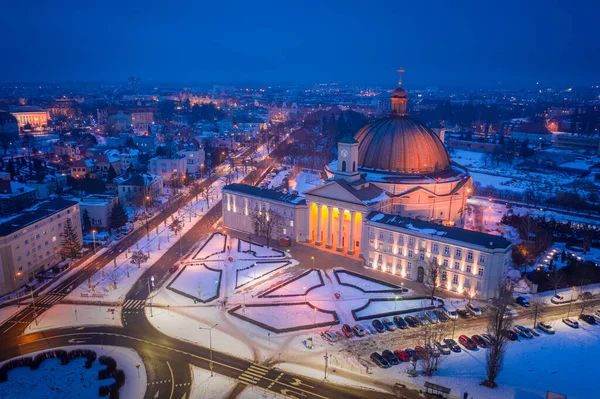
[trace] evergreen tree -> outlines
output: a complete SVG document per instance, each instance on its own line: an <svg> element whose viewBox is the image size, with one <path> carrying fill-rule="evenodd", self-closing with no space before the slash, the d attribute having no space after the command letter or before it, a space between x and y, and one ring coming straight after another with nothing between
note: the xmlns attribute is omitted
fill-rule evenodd
<svg viewBox="0 0 600 399"><path fill-rule="evenodd" d="M88 232L91 230L92 226L91 217L90 219L89 213L87 209L85 209L82 215L82 222L83 230L87 232Z"/></svg>
<svg viewBox="0 0 600 399"><path fill-rule="evenodd" d="M117 175L116 171L112 165L111 164L107 172L107 180L108 182L112 182L117 176Z"/></svg>
<svg viewBox="0 0 600 399"><path fill-rule="evenodd" d="M120 201L114 206L113 206L111 214L110 221L111 228L119 229L126 225L128 221L128 217L126 212L123 206Z"/></svg>
<svg viewBox="0 0 600 399"><path fill-rule="evenodd" d="M82 247L81 243L70 218L67 218L65 222L63 233L60 235L63 239L61 244L60 253L63 259L69 258L74 259L80 256Z"/></svg>

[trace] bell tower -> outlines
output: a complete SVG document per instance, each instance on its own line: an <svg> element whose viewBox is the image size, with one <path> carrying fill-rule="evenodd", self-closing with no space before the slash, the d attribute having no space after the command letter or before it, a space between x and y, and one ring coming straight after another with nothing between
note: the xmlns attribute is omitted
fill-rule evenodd
<svg viewBox="0 0 600 399"><path fill-rule="evenodd" d="M360 177L358 170L358 148L359 144L358 141L348 135L347 135L338 142L338 158L337 169L335 173L335 178L342 178L349 182L357 181Z"/></svg>

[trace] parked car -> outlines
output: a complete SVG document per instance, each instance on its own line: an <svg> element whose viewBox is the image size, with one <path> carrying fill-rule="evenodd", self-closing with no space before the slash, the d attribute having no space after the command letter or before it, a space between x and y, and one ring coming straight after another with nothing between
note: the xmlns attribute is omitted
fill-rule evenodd
<svg viewBox="0 0 600 399"><path fill-rule="evenodd" d="M441 354L439 350L435 345L427 344L426 349L429 353L431 356L435 358L440 356Z"/></svg>
<svg viewBox="0 0 600 399"><path fill-rule="evenodd" d="M415 351L417 355L420 359L428 360L430 356L429 352L423 347L421 346L416 346L415 349Z"/></svg>
<svg viewBox="0 0 600 399"><path fill-rule="evenodd" d="M571 301L570 298L567 297L560 294L556 294L551 298L551 302L554 304L563 304L567 303Z"/></svg>
<svg viewBox="0 0 600 399"><path fill-rule="evenodd" d="M517 317L518 314L516 310L511 308L509 308L507 307L505 312L503 316L503 318L507 319L511 319Z"/></svg>
<svg viewBox="0 0 600 399"><path fill-rule="evenodd" d="M415 350L410 348L407 348L403 350L408 353L410 358L412 359L414 357L418 357L418 356Z"/></svg>
<svg viewBox="0 0 600 399"><path fill-rule="evenodd" d="M492 344L493 342L493 338L490 334L484 333L479 335L487 341L488 346Z"/></svg>
<svg viewBox="0 0 600 399"><path fill-rule="evenodd" d="M122 226L121 233L124 235L126 235L130 233L134 230L133 225L128 223L123 228Z"/></svg>
<svg viewBox="0 0 600 399"><path fill-rule="evenodd" d="M458 319L458 316L457 309L452 306L447 304L442 309L442 310L448 318L454 320L454 319Z"/></svg>
<svg viewBox="0 0 600 399"><path fill-rule="evenodd" d="M406 322L402 317L398 316L394 316L393 319L398 328L402 329L406 329L408 328L408 324Z"/></svg>
<svg viewBox="0 0 600 399"><path fill-rule="evenodd" d="M377 332L382 333L385 331L385 328L381 321L377 319L376 319L372 321L372 325L375 329Z"/></svg>
<svg viewBox="0 0 600 399"><path fill-rule="evenodd" d="M428 310L426 311L425 312L425 316L428 320L429 322L433 324L437 324L439 321L437 317L433 311L432 310Z"/></svg>
<svg viewBox="0 0 600 399"><path fill-rule="evenodd" d="M178 270L179 266L180 265L176 264L169 267L169 273L173 274L174 273Z"/></svg>
<svg viewBox="0 0 600 399"><path fill-rule="evenodd" d="M579 319L584 321L588 324L593 325L597 324L596 318L594 316L587 314L583 314L579 316Z"/></svg>
<svg viewBox="0 0 600 399"><path fill-rule="evenodd" d="M392 321L391 322L388 318L384 318L381 320L386 330L391 331L395 331L396 329L396 327Z"/></svg>
<svg viewBox="0 0 600 399"><path fill-rule="evenodd" d="M529 332L528 328L525 327L521 325L516 325L513 327L513 331L519 335L524 338L533 338L533 335Z"/></svg>
<svg viewBox="0 0 600 399"><path fill-rule="evenodd" d="M453 339L444 339L444 343L454 352L457 353L461 352L462 349L460 347Z"/></svg>
<svg viewBox="0 0 600 399"><path fill-rule="evenodd" d="M468 319L472 317L471 313L466 310L462 309L457 309L456 311L457 313L461 318Z"/></svg>
<svg viewBox="0 0 600 399"><path fill-rule="evenodd" d="M364 327L362 325L358 324L356 324L352 329L355 335L361 337L366 335L366 331Z"/></svg>
<svg viewBox="0 0 600 399"><path fill-rule="evenodd" d="M438 341L437 343L436 341L436 345L441 354L447 355L451 354L451 351L449 346L444 342L442 342Z"/></svg>
<svg viewBox="0 0 600 399"><path fill-rule="evenodd" d="M373 334L377 333L377 332L374 327L370 324L364 324L363 326L365 329L369 334Z"/></svg>
<svg viewBox="0 0 600 399"><path fill-rule="evenodd" d="M481 309L474 304L470 302L465 305L465 309L469 312L474 316L481 316L482 314Z"/></svg>
<svg viewBox="0 0 600 399"><path fill-rule="evenodd" d="M435 309L433 312L441 323L445 323L449 321L449 319L447 315L445 314L443 310L439 309Z"/></svg>
<svg viewBox="0 0 600 399"><path fill-rule="evenodd" d="M332 331L325 331L320 334L325 338L325 339L331 342L336 342L338 339L337 335Z"/></svg>
<svg viewBox="0 0 600 399"><path fill-rule="evenodd" d="M336 334L338 342L339 341L345 339L345 335L340 331L334 331L335 335Z"/></svg>
<svg viewBox="0 0 600 399"><path fill-rule="evenodd" d="M114 235L113 238L114 241L119 241L122 237L123 236L119 233L118 233Z"/></svg>
<svg viewBox="0 0 600 399"><path fill-rule="evenodd" d="M420 325L418 320L412 316L405 316L404 318L406 322L411 328L415 328L419 326Z"/></svg>
<svg viewBox="0 0 600 399"><path fill-rule="evenodd" d="M514 302L523 307L528 308L531 306L529 302L525 297L519 296L514 300L516 301Z"/></svg>
<svg viewBox="0 0 600 399"><path fill-rule="evenodd" d="M389 350L384 350L382 353L383 357L391 364L393 365L397 365L399 364L399 360L393 352Z"/></svg>
<svg viewBox="0 0 600 399"><path fill-rule="evenodd" d="M564 323L570 327L575 328L575 329L579 328L579 323L575 320L568 318L564 318L566 319L562 319L563 323Z"/></svg>
<svg viewBox="0 0 600 399"><path fill-rule="evenodd" d="M579 299L588 300L592 299L593 297L593 296L592 292L587 291L585 292L584 292L579 295Z"/></svg>
<svg viewBox="0 0 600 399"><path fill-rule="evenodd" d="M350 338L354 337L354 334L352 329L349 324L344 324L341 330L344 335L348 338Z"/></svg>
<svg viewBox="0 0 600 399"><path fill-rule="evenodd" d="M476 344L478 346L481 348L488 348L489 344L488 343L482 336L478 335L473 335L471 338Z"/></svg>
<svg viewBox="0 0 600 399"><path fill-rule="evenodd" d="M426 325L430 324L429 320L427 319L423 313L420 313L415 316L418 321L420 325Z"/></svg>
<svg viewBox="0 0 600 399"><path fill-rule="evenodd" d="M506 330L502 330L502 334L507 338L512 341L516 341L518 340L518 336L515 332L511 330L505 329Z"/></svg>
<svg viewBox="0 0 600 399"><path fill-rule="evenodd" d="M459 343L469 350L473 350L477 349L477 345L476 344L472 339L465 335L461 335L458 339L459 339Z"/></svg>
<svg viewBox="0 0 600 399"><path fill-rule="evenodd" d="M376 352L374 352L370 355L370 359L377 365L382 368L389 368L392 366L391 365L383 356Z"/></svg>
<svg viewBox="0 0 600 399"><path fill-rule="evenodd" d="M395 350L394 353L398 359L399 360L403 362L405 362L410 361L410 357L411 357L409 353L403 350Z"/></svg>
<svg viewBox="0 0 600 399"><path fill-rule="evenodd" d="M541 335L538 332L531 328L527 328L527 329L534 337L538 337Z"/></svg>
<svg viewBox="0 0 600 399"><path fill-rule="evenodd" d="M555 330L554 329L550 324L543 322L539 322L537 326L540 329L545 332L549 334L555 334Z"/></svg>

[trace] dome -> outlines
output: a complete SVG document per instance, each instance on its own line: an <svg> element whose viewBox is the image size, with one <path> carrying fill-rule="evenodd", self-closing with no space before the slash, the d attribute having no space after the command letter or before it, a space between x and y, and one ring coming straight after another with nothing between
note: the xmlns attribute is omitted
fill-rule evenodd
<svg viewBox="0 0 600 399"><path fill-rule="evenodd" d="M444 170L450 166L450 158L442 142L436 134L419 122L406 116L393 115L375 121L364 126L354 137L359 143L358 152L358 162L359 168L398 174L414 175L427 174Z"/></svg>
<svg viewBox="0 0 600 399"><path fill-rule="evenodd" d="M397 87L392 93L392 98L407 98L407 94L405 90L401 87Z"/></svg>

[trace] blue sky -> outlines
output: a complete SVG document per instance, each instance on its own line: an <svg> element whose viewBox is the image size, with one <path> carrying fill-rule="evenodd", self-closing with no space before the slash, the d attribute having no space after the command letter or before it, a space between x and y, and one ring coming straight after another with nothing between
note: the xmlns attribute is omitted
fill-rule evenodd
<svg viewBox="0 0 600 399"><path fill-rule="evenodd" d="M122 81L135 74L145 81L193 83L272 84L308 84L326 82L393 85L397 78L395 71L401 64L407 71L404 79L408 85L532 87L537 80L543 85L581 86L600 84L600 35L596 32L600 3L592 1L387 1L181 1L149 1L131 0L94 2L65 0L15 1L3 5L3 14L10 15L0 27L0 82L81 80Z"/></svg>

